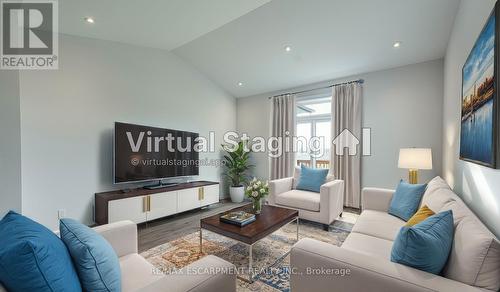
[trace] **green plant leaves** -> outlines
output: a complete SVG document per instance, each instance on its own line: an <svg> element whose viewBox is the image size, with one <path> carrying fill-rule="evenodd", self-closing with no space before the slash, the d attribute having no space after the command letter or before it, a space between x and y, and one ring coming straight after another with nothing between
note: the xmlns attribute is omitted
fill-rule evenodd
<svg viewBox="0 0 500 292"><path fill-rule="evenodd" d="M253 165L249 164L250 151L246 151L244 146L245 146L243 141L240 141L237 148L233 151L228 151L228 147L222 146L227 154L223 156L224 158L224 164L226 168L226 176L231 180L231 185L235 187L240 186L247 181L247 177L246 173Z"/></svg>

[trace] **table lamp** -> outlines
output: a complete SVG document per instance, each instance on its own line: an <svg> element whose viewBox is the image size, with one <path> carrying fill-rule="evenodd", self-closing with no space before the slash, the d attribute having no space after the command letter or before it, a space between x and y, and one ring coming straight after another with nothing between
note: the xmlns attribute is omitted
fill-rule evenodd
<svg viewBox="0 0 500 292"><path fill-rule="evenodd" d="M404 148L400 149L398 165L398 168L409 169L409 183L414 184L418 183L418 169L425 169L427 170L432 169L432 153L431 149L427 148Z"/></svg>

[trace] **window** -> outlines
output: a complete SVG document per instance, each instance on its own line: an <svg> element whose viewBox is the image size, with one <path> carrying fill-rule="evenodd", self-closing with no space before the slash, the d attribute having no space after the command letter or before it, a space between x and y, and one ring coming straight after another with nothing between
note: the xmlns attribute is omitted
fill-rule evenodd
<svg viewBox="0 0 500 292"><path fill-rule="evenodd" d="M297 113L297 117L302 118L313 117L317 117L322 115L326 115L330 116L331 112L331 98L327 99L324 99L316 101L300 102L300 100L297 104L298 109Z"/></svg>
<svg viewBox="0 0 500 292"><path fill-rule="evenodd" d="M298 143L297 153L296 157L298 166L303 165L315 168L330 168L331 136L331 97L314 98L297 98L297 119L296 132L298 137L303 140L307 141L307 144L302 143Z"/></svg>

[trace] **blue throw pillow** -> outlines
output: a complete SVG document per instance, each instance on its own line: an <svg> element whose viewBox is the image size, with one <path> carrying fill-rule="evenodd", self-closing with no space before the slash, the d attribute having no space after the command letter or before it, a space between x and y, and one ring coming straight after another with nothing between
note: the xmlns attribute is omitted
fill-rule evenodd
<svg viewBox="0 0 500 292"><path fill-rule="evenodd" d="M81 284L84 290L89 291L121 291L121 272L118 258L115 252L109 243L99 234L90 228L72 219L66 218L60 220L60 227L61 237L69 250L79 276Z"/></svg>
<svg viewBox="0 0 500 292"><path fill-rule="evenodd" d="M321 169L309 168L301 164L301 170L298 185L297 183L296 189L310 191L319 193L321 185L324 184L329 171L328 169Z"/></svg>
<svg viewBox="0 0 500 292"><path fill-rule="evenodd" d="M391 261L405 265L431 273L435 274L439 274L445 265L447 261L451 248L454 234L454 228L452 211L448 210L429 217L425 220L411 227L402 227L397 236L394 242L391 253Z"/></svg>
<svg viewBox="0 0 500 292"><path fill-rule="evenodd" d="M390 214L400 218L407 221L415 214L417 210L422 197L426 189L427 184L410 184L405 182L401 180L392 198L388 212Z"/></svg>
<svg viewBox="0 0 500 292"><path fill-rule="evenodd" d="M0 222L0 281L5 288L9 291L40 291L44 292L63 291L82 291L77 274L72 263L71 258L65 245L53 232L36 222L11 210Z"/></svg>

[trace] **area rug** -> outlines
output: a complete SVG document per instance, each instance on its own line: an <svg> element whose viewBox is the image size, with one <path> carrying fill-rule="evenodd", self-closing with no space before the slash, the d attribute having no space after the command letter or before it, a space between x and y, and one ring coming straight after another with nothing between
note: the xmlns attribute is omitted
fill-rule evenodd
<svg viewBox="0 0 500 292"><path fill-rule="evenodd" d="M199 250L199 232L195 232L146 251L140 254L145 258L161 273L168 273L184 267L208 254L217 256L233 264L238 268L239 276L248 279L248 246L217 234L203 230L203 255ZM291 223L256 243L253 248L253 255L254 267L257 271L252 284L238 279L237 291L289 291L289 280L290 276L289 253L292 246L296 241L296 223ZM301 221L299 227L300 238L308 237L335 245L340 246L352 229L353 224L341 221L334 221L328 232L322 229L322 225L306 221Z"/></svg>

